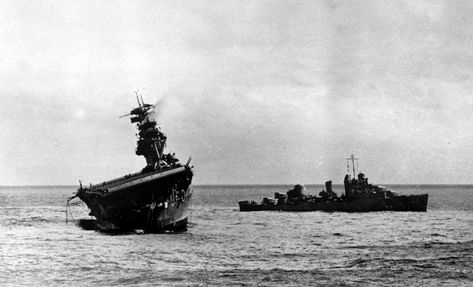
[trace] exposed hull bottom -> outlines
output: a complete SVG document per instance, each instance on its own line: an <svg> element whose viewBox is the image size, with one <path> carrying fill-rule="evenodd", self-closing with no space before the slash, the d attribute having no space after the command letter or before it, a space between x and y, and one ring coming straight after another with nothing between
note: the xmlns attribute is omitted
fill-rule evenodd
<svg viewBox="0 0 473 287"><path fill-rule="evenodd" d="M251 211L291 211L296 212L315 211L338 212L362 212L385 211L403 211L424 212L427 210L428 194L423 194L421 195L403 195L385 199L383 198L363 198L348 200L333 200L327 201L305 202L278 204L262 204L250 203L246 201L239 202L240 211L244 212Z"/></svg>

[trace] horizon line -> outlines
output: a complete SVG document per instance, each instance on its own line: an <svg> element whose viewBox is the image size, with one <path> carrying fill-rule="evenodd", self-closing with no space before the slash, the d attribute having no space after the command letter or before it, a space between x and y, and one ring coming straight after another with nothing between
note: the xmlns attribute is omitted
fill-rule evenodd
<svg viewBox="0 0 473 287"><path fill-rule="evenodd" d="M297 185L294 183L228 183L213 183L211 184L191 184L195 187L206 186L286 186ZM473 186L473 183L380 183L375 185L382 186L386 185L389 186L397 186L401 185L406 186ZM1 185L0 183L0 188L15 187L79 187L79 185L65 184L31 184L23 185L25 184L13 185ZM304 185L325 185L325 183L308 183L306 184L301 184ZM333 183L333 185L338 186L343 186L343 183Z"/></svg>

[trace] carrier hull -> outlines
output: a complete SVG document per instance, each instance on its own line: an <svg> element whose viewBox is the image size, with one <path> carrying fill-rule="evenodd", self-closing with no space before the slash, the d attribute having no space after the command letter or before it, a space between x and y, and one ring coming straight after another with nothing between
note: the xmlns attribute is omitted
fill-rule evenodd
<svg viewBox="0 0 473 287"><path fill-rule="evenodd" d="M80 188L76 195L90 208L90 215L96 218L96 227L103 231L122 231L139 229L148 232L160 232L185 230L187 226L189 207L192 195L191 183L192 177L191 167L182 166L164 170L127 176L87 188Z"/></svg>

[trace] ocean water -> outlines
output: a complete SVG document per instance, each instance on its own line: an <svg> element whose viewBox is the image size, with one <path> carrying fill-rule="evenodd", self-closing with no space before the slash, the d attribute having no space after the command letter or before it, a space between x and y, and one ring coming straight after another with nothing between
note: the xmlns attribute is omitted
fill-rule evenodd
<svg viewBox="0 0 473 287"><path fill-rule="evenodd" d="M275 192L285 192L291 186L195 186L188 232L173 234L146 234L134 233L119 235L109 235L94 231L81 229L73 222L66 223L66 198L75 191L75 187L52 186L48 187L0 187L0 286L282 286L473 286L473 186L400 186L387 186L401 194L416 193L429 193L428 211L424 213L402 212L340 213L309 212L303 213L263 212L239 213L237 201L242 200L260 201L263 197L272 197ZM76 200L71 209L74 219L89 218L86 206ZM323 186L307 186L309 194L321 190ZM341 186L335 186L335 190L341 190Z"/></svg>

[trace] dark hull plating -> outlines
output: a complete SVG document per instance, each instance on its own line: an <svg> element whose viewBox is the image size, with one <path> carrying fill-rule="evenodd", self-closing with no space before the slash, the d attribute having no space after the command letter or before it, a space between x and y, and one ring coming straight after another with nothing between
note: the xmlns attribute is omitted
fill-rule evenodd
<svg viewBox="0 0 473 287"><path fill-rule="evenodd" d="M384 211L407 211L422 212L427 210L428 194L423 194L421 195L402 195L389 198L383 198L367 196L361 196L353 199L321 201L307 201L279 204L262 204L250 203L246 201L239 202L240 211L301 211L299 212L308 211L344 212L361 212Z"/></svg>
<svg viewBox="0 0 473 287"><path fill-rule="evenodd" d="M118 179L78 191L77 195L91 210L90 214L97 219L96 225L99 230L106 231L121 231L139 229L149 232L178 231L186 229L188 217L188 209L192 195L191 185L192 173L190 167L178 167L164 171L133 175Z"/></svg>

